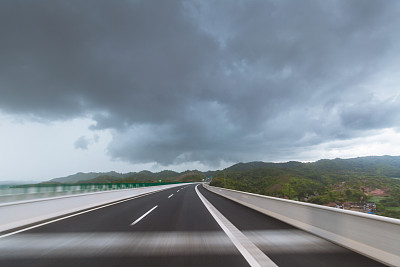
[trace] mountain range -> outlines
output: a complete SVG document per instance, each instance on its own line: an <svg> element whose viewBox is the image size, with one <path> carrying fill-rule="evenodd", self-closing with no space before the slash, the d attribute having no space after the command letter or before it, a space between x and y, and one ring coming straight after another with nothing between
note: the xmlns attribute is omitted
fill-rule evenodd
<svg viewBox="0 0 400 267"><path fill-rule="evenodd" d="M222 170L203 172L196 170L189 170L182 172L177 172L170 170L155 172L145 171L124 173L110 172L101 172L79 173L72 175L53 179L40 184L114 183L164 182L190 182L201 181L206 178L212 176L211 185L260 194L320 204L351 202L358 202L373 201L377 203L379 214L391 217L400 218L400 156L370 156L357 158L343 159L338 158L330 160L326 159L306 163L291 161L282 163L258 162L238 163Z"/></svg>
<svg viewBox="0 0 400 267"><path fill-rule="evenodd" d="M339 158L330 160L324 159L315 162L307 163L303 163L295 161L291 161L283 163L275 163L258 161L245 163L237 163L225 169L221 170L203 172L196 170L189 170L182 172L177 172L170 170L166 170L154 173L146 170L138 172L120 173L114 171L106 172L94 172L84 173L80 172L69 176L52 179L44 183L97 183L120 182L140 182L156 180L172 181L191 180L200 180L205 177L226 174L252 172L255 170L277 170L290 172L294 172L305 175L306 178L311 178L321 172L325 174L329 173L333 175L353 173L362 173L368 175L376 175L384 177L400 177L400 156L370 156L368 157L363 157L344 159Z"/></svg>
<svg viewBox="0 0 400 267"><path fill-rule="evenodd" d="M205 174L197 170L191 171L190 170L178 173L170 170L166 170L159 172L154 173L149 171L144 170L139 172L119 173L113 171L109 172L105 172L95 173L97 172L84 173L80 172L69 176L52 179L44 183L118 183L141 182L149 182L162 180L164 182L181 182L200 181L206 177Z"/></svg>

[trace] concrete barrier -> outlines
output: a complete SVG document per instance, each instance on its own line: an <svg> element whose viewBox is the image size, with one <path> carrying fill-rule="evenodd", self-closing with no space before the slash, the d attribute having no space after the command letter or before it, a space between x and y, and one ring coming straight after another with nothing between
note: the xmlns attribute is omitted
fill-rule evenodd
<svg viewBox="0 0 400 267"><path fill-rule="evenodd" d="M34 199L45 198L50 198L54 197L88 193L97 192L126 189L159 185L164 185L165 183L160 184L148 183L142 182L144 183L117 183L109 184L111 183L95 184L64 184L58 185L48 184L30 185L32 186L13 188L15 187L4 187L0 186L0 205L11 202L24 201L29 201Z"/></svg>
<svg viewBox="0 0 400 267"><path fill-rule="evenodd" d="M117 201L141 195L159 191L179 186L183 186L183 184L171 184L165 185L147 187L99 192L83 194L58 197L32 200L1 204L0 207L0 232L20 227L41 221L46 220L67 214L72 213Z"/></svg>
<svg viewBox="0 0 400 267"><path fill-rule="evenodd" d="M391 218L351 211L333 208L312 204L266 196L205 185L203 186L210 191L277 219L345 247L371 258L386 264L393 266L400 266L400 220Z"/></svg>

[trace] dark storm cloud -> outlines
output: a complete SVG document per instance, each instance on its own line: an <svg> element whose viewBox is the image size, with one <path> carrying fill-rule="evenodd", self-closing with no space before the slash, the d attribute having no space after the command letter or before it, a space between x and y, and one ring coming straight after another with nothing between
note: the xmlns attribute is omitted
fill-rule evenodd
<svg viewBox="0 0 400 267"><path fill-rule="evenodd" d="M90 139L89 141L85 136L82 136L76 140L74 144L75 148L76 149L87 150L90 143Z"/></svg>
<svg viewBox="0 0 400 267"><path fill-rule="evenodd" d="M95 135L91 138L87 138L89 137L83 136L79 137L74 143L74 145L75 149L88 150L89 145L96 143L99 141L99 136L97 135Z"/></svg>
<svg viewBox="0 0 400 267"><path fill-rule="evenodd" d="M396 126L400 120L400 102L396 99L393 99L375 103L372 101L366 101L355 103L353 103L347 107L343 108L341 115L342 122L344 126L350 129L375 129L391 127Z"/></svg>
<svg viewBox="0 0 400 267"><path fill-rule="evenodd" d="M398 93L398 88L387 88L385 97L380 96L379 77L389 76L398 69L400 41L397 33L400 27L399 4L394 1L160 1L21 1L0 1L0 109L4 112L26 115L49 120L66 119L90 115L96 122L91 129L111 129L114 137L108 148L112 157L132 162L156 162L164 164L198 161L208 164L218 164L221 160L230 161L266 159L272 160L279 155L295 153L298 149L334 140L350 139L362 135L363 131L394 126L399 114L397 102L387 100Z"/></svg>

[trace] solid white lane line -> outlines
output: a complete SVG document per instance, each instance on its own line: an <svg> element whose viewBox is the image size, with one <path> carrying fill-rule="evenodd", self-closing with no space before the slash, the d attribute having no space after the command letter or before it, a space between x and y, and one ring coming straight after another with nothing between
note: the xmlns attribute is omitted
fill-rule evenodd
<svg viewBox="0 0 400 267"><path fill-rule="evenodd" d="M270 259L255 245L238 229L216 209L197 189L198 185L196 185L195 190L201 200L210 213L214 218L236 247L242 255L251 266L272 266L276 267L277 265Z"/></svg>
<svg viewBox="0 0 400 267"><path fill-rule="evenodd" d="M171 194L168 198L172 197L174 194Z"/></svg>
<svg viewBox="0 0 400 267"><path fill-rule="evenodd" d="M99 207L94 208L81 212L80 212L70 215L60 218L52 220L39 224L25 228L12 232L5 234L0 236L0 239L5 237L13 235L19 233L36 228L42 226L55 222L59 221L76 216L86 213L103 208L121 203L135 199L141 197L146 196L150 194L157 193L157 191L149 193L137 196L127 199L119 201L109 204L104 205Z"/></svg>
<svg viewBox="0 0 400 267"><path fill-rule="evenodd" d="M132 226L139 222L141 220L151 212L159 206L157 205L155 206L151 209L136 220L132 223L129 225L133 225Z"/></svg>

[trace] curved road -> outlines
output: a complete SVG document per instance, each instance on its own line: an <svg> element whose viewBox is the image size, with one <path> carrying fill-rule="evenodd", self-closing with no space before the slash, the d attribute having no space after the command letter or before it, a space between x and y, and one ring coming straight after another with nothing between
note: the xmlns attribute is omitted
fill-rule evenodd
<svg viewBox="0 0 400 267"><path fill-rule="evenodd" d="M201 185L191 184L166 190L109 206L51 223L12 235L0 239L0 266L250 266L385 266L377 262L336 245L236 203L206 190Z"/></svg>

